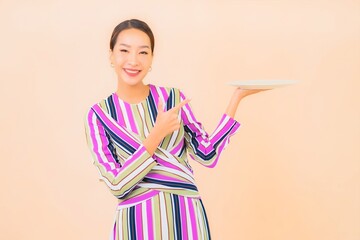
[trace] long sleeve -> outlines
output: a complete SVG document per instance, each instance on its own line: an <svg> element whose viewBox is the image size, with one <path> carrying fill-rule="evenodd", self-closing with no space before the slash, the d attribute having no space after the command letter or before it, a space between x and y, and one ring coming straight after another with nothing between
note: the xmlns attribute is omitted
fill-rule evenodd
<svg viewBox="0 0 360 240"><path fill-rule="evenodd" d="M223 114L214 132L210 136L204 129L202 125L195 117L189 104L186 104L181 110L181 117L183 121L185 132L185 139L189 156L196 161L207 167L213 168L217 164L219 157L221 153L229 142L230 137L236 133L240 125L237 121L226 114ZM182 102L186 98L182 92L180 94Z"/></svg>
<svg viewBox="0 0 360 240"><path fill-rule="evenodd" d="M88 147L89 147L93 157L93 163L97 168L99 172L99 179L104 181L114 195L119 199L125 197L145 176L156 164L156 162L141 143L135 141L127 143L126 139L122 139L122 136L118 136L123 145L124 144L128 145L129 150L131 153L121 166L118 160L113 144L110 140L111 129L105 129L102 123L98 118L93 109L90 109L87 113L85 119L85 130Z"/></svg>

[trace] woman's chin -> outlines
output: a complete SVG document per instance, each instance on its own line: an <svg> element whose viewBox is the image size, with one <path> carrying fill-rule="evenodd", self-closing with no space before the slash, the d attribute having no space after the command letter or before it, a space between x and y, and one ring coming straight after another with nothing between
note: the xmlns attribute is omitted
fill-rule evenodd
<svg viewBox="0 0 360 240"><path fill-rule="evenodd" d="M125 79L127 80L122 80L122 83L129 86L133 87L141 85L143 85L143 81L138 79Z"/></svg>

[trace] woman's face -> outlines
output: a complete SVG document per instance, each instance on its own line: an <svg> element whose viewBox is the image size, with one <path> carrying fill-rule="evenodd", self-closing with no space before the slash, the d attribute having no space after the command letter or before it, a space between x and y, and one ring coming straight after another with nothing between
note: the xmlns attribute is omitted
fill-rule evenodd
<svg viewBox="0 0 360 240"><path fill-rule="evenodd" d="M113 50L110 50L110 60L114 67L114 69L118 76L118 80L122 81L124 83L133 86L137 85L142 83L143 78L145 77L151 66L153 57L151 49L151 45L150 40L147 34L137 29L127 29L120 32Z"/></svg>

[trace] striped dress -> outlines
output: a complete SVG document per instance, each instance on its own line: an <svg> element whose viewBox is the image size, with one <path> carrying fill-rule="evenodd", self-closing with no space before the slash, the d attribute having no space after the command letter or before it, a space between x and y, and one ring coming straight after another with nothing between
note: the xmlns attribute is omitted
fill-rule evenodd
<svg viewBox="0 0 360 240"><path fill-rule="evenodd" d="M88 145L93 156L93 162L99 173L99 179L105 183L111 192L118 200L114 221L110 236L110 240L131 239L147 239L151 240L168 239L211 239L208 221L204 207L194 180L192 169L188 161L189 157L207 167L214 167L217 163L221 152L229 142L229 138L236 132L240 125L237 121L225 114L221 118L213 134L208 135L201 124L194 116L189 103L182 107L179 112L180 129L166 136L159 145L153 155L149 154L142 143L149 134L156 121L158 103L160 99L165 103L165 111L170 109L186 98L179 89L173 88L161 87L149 84L150 90L146 99L139 103L133 104L128 103L119 98L117 94L113 93L108 97L90 108L85 117L85 129Z"/></svg>

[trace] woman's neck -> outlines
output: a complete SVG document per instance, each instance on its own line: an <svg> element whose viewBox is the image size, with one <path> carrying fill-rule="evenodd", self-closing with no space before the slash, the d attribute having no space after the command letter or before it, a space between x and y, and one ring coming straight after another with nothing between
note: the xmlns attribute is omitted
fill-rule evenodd
<svg viewBox="0 0 360 240"><path fill-rule="evenodd" d="M146 85L142 83L142 82L136 85L130 85L118 82L118 86L116 92L119 97L120 98L125 101L131 103L136 103L140 102L146 98L148 96L149 92L149 85Z"/></svg>

